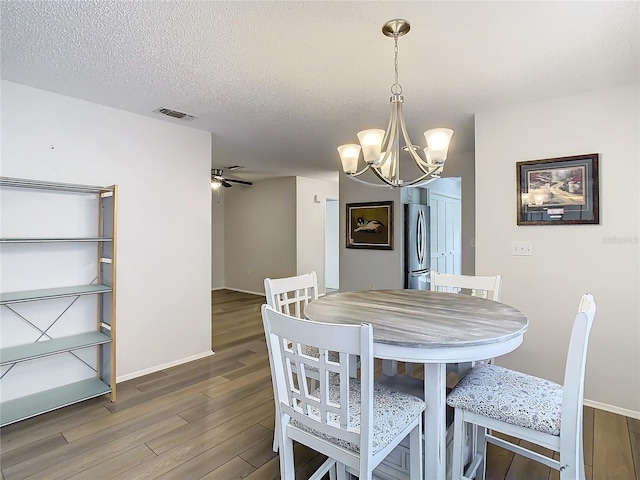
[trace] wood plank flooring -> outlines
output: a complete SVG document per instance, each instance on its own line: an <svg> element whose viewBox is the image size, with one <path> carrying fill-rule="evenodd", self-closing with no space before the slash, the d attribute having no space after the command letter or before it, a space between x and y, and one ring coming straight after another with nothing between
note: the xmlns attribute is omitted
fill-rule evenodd
<svg viewBox="0 0 640 480"><path fill-rule="evenodd" d="M112 404L105 397L89 400L0 429L0 480L108 479L253 480L279 479L278 457L271 451L274 419L272 387L260 312L264 297L223 290L212 293L212 344L216 355L118 384L118 402ZM640 421L585 407L585 460L588 480L640 480ZM548 468L489 445L487 480L557 480L559 476ZM307 479L324 459L309 449L296 445L297 480Z"/></svg>

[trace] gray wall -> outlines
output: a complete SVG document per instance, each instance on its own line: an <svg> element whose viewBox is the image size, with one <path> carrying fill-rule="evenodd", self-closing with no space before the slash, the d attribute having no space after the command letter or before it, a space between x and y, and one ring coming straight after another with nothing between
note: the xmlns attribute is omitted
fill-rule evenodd
<svg viewBox="0 0 640 480"><path fill-rule="evenodd" d="M399 189L379 188L362 185L349 179L342 172L339 178L340 192L340 291L354 291L371 289L373 284L374 289L391 288L404 288L403 270L403 207L401 203L401 194ZM345 247L346 203L381 201L394 200L394 249L390 251L386 250L371 250L349 249ZM475 234L474 153L462 153L460 154L450 154L446 162L443 176L456 176L462 178L462 272L469 274L475 273L475 250L472 246Z"/></svg>
<svg viewBox="0 0 640 480"><path fill-rule="evenodd" d="M400 189L395 189L370 187L354 182L341 173L339 178L340 222L340 292L357 291L373 289L391 289L403 287L402 260L403 245L402 230L402 207L400 203ZM394 216L393 221L393 250L346 249L346 204L377 201L389 201L393 201Z"/></svg>
<svg viewBox="0 0 640 480"><path fill-rule="evenodd" d="M265 277L278 278L316 271L320 288L320 293L324 293L325 246L324 242L325 222L325 199L337 196L337 182L316 180L300 177L286 177L259 181L250 187L234 187L221 191L220 195L224 197L224 214L216 217L213 227L214 232L221 218L224 223L224 261L225 269L224 284L226 288L258 294L264 294L263 282ZM214 266L214 272L219 268Z"/></svg>
<svg viewBox="0 0 640 480"><path fill-rule="evenodd" d="M226 189L223 193L225 197L225 251L225 284L227 288L260 294L264 292L264 278L269 277L275 278L297 275L296 228L296 181L295 176L255 182L253 186L247 188L238 186Z"/></svg>

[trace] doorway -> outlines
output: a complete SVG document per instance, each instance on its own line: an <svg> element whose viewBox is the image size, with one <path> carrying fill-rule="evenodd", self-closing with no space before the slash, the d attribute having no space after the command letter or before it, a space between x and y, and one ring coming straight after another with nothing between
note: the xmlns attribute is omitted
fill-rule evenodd
<svg viewBox="0 0 640 480"><path fill-rule="evenodd" d="M428 203L431 208L431 269L438 272L456 274L461 274L462 266L462 229L461 206L461 177L449 177L436 180L428 185Z"/></svg>

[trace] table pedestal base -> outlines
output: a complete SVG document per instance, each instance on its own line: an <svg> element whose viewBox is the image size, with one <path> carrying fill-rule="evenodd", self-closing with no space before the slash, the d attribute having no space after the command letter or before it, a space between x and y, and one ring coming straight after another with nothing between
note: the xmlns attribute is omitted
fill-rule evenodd
<svg viewBox="0 0 640 480"><path fill-rule="evenodd" d="M408 480L410 471L409 468L409 444L407 438L374 470L374 479L385 480ZM376 382L383 384L391 388L423 398L425 397L424 381L419 379L402 375L384 376L376 378ZM453 435L453 409L447 406L446 409L446 465L449 467L452 463ZM447 467L446 479L425 477L425 480L451 480L451 471ZM468 446L464 451L467 457L471 454L471 450ZM447 388L447 394L451 389ZM468 445L469 441L464 443Z"/></svg>

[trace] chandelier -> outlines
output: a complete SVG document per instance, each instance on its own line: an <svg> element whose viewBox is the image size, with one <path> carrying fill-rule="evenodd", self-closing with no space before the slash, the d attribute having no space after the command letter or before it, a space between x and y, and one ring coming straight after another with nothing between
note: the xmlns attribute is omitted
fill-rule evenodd
<svg viewBox="0 0 640 480"><path fill-rule="evenodd" d="M395 74L395 81L391 88L391 114L386 131L381 129L368 129L357 133L360 144L347 144L337 147L345 174L351 179L371 186L395 188L406 187L419 184L423 185L438 178L443 170L453 130L446 128L435 128L424 132L427 145L424 149L424 160L418 152L418 147L410 141L403 114L403 104L402 87L398 82L398 39L409 32L411 26L407 20L395 19L385 23L382 28L383 35L394 38ZM413 161L418 170L418 177L411 180L400 179L400 158L401 154ZM358 177L370 170L380 182L374 183ZM365 165L358 172L358 162L362 150ZM400 144L401 137L405 145Z"/></svg>

